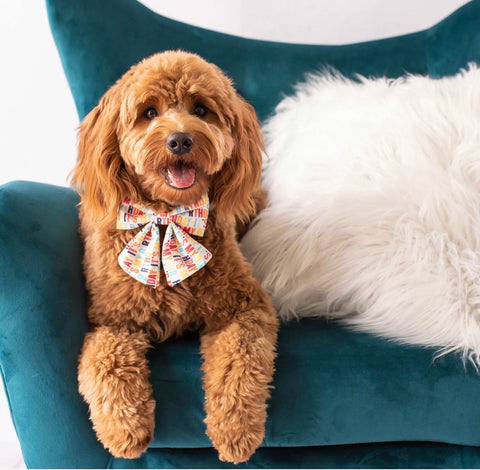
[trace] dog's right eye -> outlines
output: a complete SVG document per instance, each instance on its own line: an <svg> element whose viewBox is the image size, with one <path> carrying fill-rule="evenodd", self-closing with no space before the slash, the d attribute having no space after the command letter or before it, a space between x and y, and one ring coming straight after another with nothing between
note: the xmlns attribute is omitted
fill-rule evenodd
<svg viewBox="0 0 480 470"><path fill-rule="evenodd" d="M199 117L203 117L207 114L208 110L203 104L197 103L196 103L194 107L194 114Z"/></svg>
<svg viewBox="0 0 480 470"><path fill-rule="evenodd" d="M157 110L153 107L149 107L144 111L143 115L146 119L151 120L158 116L158 114Z"/></svg>

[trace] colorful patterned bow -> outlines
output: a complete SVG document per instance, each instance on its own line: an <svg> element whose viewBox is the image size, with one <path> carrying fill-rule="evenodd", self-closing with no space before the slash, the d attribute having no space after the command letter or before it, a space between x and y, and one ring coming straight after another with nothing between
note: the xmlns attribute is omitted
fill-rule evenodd
<svg viewBox="0 0 480 470"><path fill-rule="evenodd" d="M120 207L117 218L117 229L133 229L145 225L126 246L118 258L120 265L125 272L142 283L155 288L160 285L160 269L162 261L168 285L172 287L196 272L203 267L211 259L212 255L209 251L187 234L203 236L208 219L209 203L208 195L205 195L200 201L191 207L179 206L167 214L157 214L147 208L130 205L131 201L127 196ZM160 259L160 236L159 225L168 225L162 245L161 261Z"/></svg>

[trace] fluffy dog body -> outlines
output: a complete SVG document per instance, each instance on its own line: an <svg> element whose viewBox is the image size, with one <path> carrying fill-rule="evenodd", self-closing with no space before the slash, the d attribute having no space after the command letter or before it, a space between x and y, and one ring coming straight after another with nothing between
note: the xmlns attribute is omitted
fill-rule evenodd
<svg viewBox="0 0 480 470"><path fill-rule="evenodd" d="M90 415L99 439L114 456L137 458L147 447L153 436L155 407L145 354L152 342L159 342L188 330L200 330L203 361L207 432L222 459L234 462L246 461L263 439L267 399L272 378L277 326L276 314L268 297L251 275L251 268L242 255L237 244L235 226L245 222L255 213L261 168L261 138L254 110L236 94L230 82L217 68L194 55L180 52L168 52L146 59L126 73L107 93L81 124L78 162L72 179L82 195L81 232L85 242L84 264L89 300L88 316L93 328L85 340L79 364L79 388L90 408ZM163 272L161 284L157 289L145 285L126 274L119 266L117 257L138 230L116 230L117 209L125 196L157 213L168 212L178 205L192 205L206 193L210 196L210 211L204 236L196 239L214 255L207 265L174 287L168 287ZM187 150L178 153L168 140L177 133L190 136ZM160 229L162 240L166 230L163 225Z"/></svg>
<svg viewBox="0 0 480 470"><path fill-rule="evenodd" d="M296 95L283 101L266 127L267 150L271 160L264 182L270 205L260 215L242 242L243 250L283 318L323 315L342 320L359 329L402 341L441 348L439 354L457 350L478 365L480 346L480 71L473 67L457 76L435 80L425 77L411 76L396 80L360 78L357 83L334 73L311 77L298 88ZM278 240L274 249L270 241Z"/></svg>

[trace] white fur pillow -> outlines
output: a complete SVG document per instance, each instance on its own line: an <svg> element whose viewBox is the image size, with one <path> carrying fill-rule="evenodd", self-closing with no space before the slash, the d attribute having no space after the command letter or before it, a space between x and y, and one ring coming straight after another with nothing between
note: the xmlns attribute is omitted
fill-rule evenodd
<svg viewBox="0 0 480 470"><path fill-rule="evenodd" d="M326 316L340 319L360 329L407 342L440 347L440 353L459 351L478 364L480 355L480 71L472 66L456 76L437 80L419 76L410 76L396 80L360 78L356 83L334 73L311 77L297 88L297 95L283 99L265 128L270 163L263 182L270 199L269 206L258 217L242 242L244 252L254 267L254 273L272 297L282 319L300 316Z"/></svg>

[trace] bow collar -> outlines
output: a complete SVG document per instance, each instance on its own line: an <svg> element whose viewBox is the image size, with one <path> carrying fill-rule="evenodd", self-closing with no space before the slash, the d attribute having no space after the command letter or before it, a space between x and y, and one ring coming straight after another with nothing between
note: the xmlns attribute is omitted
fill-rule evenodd
<svg viewBox="0 0 480 470"><path fill-rule="evenodd" d="M205 195L199 202L189 207L185 206L179 206L167 213L157 213L143 206L132 205L130 200L127 196L120 206L117 217L117 229L128 230L143 227L130 241L119 255L118 260L120 265L125 272L142 283L155 288L160 285L160 271L162 263L168 285L172 287L201 269L211 259L212 255L208 250L189 235L203 236L207 223L209 207L208 195ZM160 254L160 225L168 225L163 241Z"/></svg>

